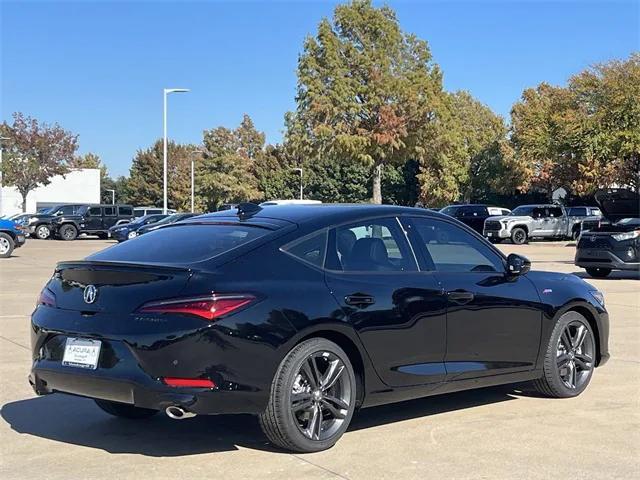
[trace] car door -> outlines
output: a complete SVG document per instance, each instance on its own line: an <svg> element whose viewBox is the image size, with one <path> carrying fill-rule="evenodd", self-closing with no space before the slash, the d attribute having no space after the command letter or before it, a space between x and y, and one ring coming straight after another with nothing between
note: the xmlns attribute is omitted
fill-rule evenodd
<svg viewBox="0 0 640 480"><path fill-rule="evenodd" d="M103 209L103 229L106 230L115 225L117 220L117 210L115 206L104 206Z"/></svg>
<svg viewBox="0 0 640 480"><path fill-rule="evenodd" d="M529 370L534 368L537 360L541 331L542 313L540 301L536 289L526 277L507 277L505 273L503 257L490 245L482 239L450 222L436 218L412 217L407 229L418 253L427 265L435 270L435 275L443 288L447 299L447 325L445 365L448 381Z"/></svg>
<svg viewBox="0 0 640 480"><path fill-rule="evenodd" d="M530 230L530 236L545 236L549 235L550 231L550 227L548 223L548 218L546 209L543 207L535 207L533 210L531 215L533 219Z"/></svg>
<svg viewBox="0 0 640 480"><path fill-rule="evenodd" d="M349 321L354 327L371 359L379 376L387 385L398 387L442 382L445 378L444 359L446 340L446 302L439 284L432 272L418 272L415 257L397 218L391 217L363 221L337 227L329 231L325 277L327 285Z"/></svg>
<svg viewBox="0 0 640 480"><path fill-rule="evenodd" d="M96 231L102 229L102 207L90 207L87 211L85 218L85 225L84 229L88 231Z"/></svg>
<svg viewBox="0 0 640 480"><path fill-rule="evenodd" d="M559 206L555 207L549 207L546 209L547 213L548 223L550 229L550 233L552 236L559 237L566 236L568 228L567 224L568 220L562 207Z"/></svg>

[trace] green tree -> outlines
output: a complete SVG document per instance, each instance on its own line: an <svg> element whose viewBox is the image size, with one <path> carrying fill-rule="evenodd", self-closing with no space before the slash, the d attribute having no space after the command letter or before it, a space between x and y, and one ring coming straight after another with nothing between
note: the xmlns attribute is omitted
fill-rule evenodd
<svg viewBox="0 0 640 480"><path fill-rule="evenodd" d="M582 125L579 146L580 151L578 168L579 180L574 181L572 188L579 194L583 194L597 187L615 184L632 187L640 193L640 53L634 53L625 61L616 60L590 68L572 77L569 82L569 88Z"/></svg>
<svg viewBox="0 0 640 480"><path fill-rule="evenodd" d="M27 194L37 187L49 184L53 176L62 175L68 172L68 162L72 161L74 153L77 149L77 136L65 130L57 124L51 125L41 122L16 111L13 115L13 124L3 122L0 126L0 135L8 139L3 142L3 162L2 166L3 183L8 186L15 186L22 196L22 210L26 211Z"/></svg>
<svg viewBox="0 0 640 480"><path fill-rule="evenodd" d="M223 127L218 127L204 132L203 143L206 151L198 163L196 187L201 203L209 209L215 209L222 203L233 203L261 198L255 174L255 163L258 157L264 154L265 135L257 131L249 116L245 115L239 127L233 130Z"/></svg>
<svg viewBox="0 0 640 480"><path fill-rule="evenodd" d="M374 203L382 203L382 166L403 164L421 153L419 144L420 134L434 117L434 102L442 93L441 73L433 63L427 43L401 30L394 12L389 7L374 8L369 0L355 0L351 3L336 7L332 23L324 19L319 25L317 35L306 39L298 67L297 109L294 116L289 118L288 125L295 131L287 138L300 143L294 149L312 152L313 161L359 162L369 169Z"/></svg>
<svg viewBox="0 0 640 480"><path fill-rule="evenodd" d="M468 92L457 92L451 96L453 112L457 126L456 130L463 143L464 151L464 161L467 172L463 178L460 187L462 200L466 202L477 201L485 201L492 192L511 193L522 186L525 181L526 172L513 163L512 154L507 142L507 135L508 129L502 117L496 114L488 107L472 97Z"/></svg>
<svg viewBox="0 0 640 480"><path fill-rule="evenodd" d="M163 142L159 139L154 145L147 149L138 151L134 157L126 187L128 201L136 205L163 206ZM168 145L168 208L184 211L190 211L190 172L192 151L196 148L191 145L183 145L170 141Z"/></svg>

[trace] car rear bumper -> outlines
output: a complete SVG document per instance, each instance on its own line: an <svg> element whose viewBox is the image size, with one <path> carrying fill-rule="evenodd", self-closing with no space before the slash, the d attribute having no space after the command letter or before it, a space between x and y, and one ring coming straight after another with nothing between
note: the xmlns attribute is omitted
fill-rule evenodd
<svg viewBox="0 0 640 480"><path fill-rule="evenodd" d="M95 371L84 371L80 369L73 371L64 371L58 367L36 365L32 370L28 378L30 384L37 395L45 395L55 393L63 393L95 399L99 399L133 405L139 407L163 411L170 406L179 406L188 411L197 414L256 413L261 411L246 392L225 391L218 388L197 388L171 387L164 384L159 380L150 378L146 379L108 376Z"/></svg>
<svg viewBox="0 0 640 480"><path fill-rule="evenodd" d="M68 310L40 306L33 312L31 329L32 363L29 381L37 395L63 393L124 403L151 409L164 410L169 406L179 406L195 414L260 413L265 408L273 375L277 367L276 359L271 360L273 350L253 347L249 356L246 352L247 341L237 336L230 338L223 333L228 329L212 328L199 319L179 318L165 322L151 316L143 317L97 313L91 316ZM66 341L69 337L101 341L101 349L95 369L63 365ZM165 384L164 378L212 380L214 388L192 387L176 387ZM264 367L256 370L256 362ZM101 335L94 333L99 328Z"/></svg>
<svg viewBox="0 0 640 480"><path fill-rule="evenodd" d="M606 268L620 270L640 270L640 262L626 262L620 258L611 251L603 249L597 249L581 248L576 250L575 261L574 260L575 265L584 268Z"/></svg>

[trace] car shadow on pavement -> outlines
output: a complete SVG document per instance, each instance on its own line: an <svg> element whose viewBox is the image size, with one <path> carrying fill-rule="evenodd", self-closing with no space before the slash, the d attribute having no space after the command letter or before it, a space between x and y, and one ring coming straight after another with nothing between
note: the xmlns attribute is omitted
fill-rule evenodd
<svg viewBox="0 0 640 480"><path fill-rule="evenodd" d="M251 415L200 416L180 421L171 420L162 414L143 420L130 420L114 418L103 412L89 399L59 394L22 400L5 404L0 412L3 419L17 432L65 443L100 449L110 453L138 454L155 457L183 456L236 450L240 447L273 452L283 452L270 444L260 429L257 418ZM516 399L512 388L493 387L489 388L425 398L365 409L355 414L349 431L359 430L409 419L421 418L467 408Z"/></svg>
<svg viewBox="0 0 640 480"><path fill-rule="evenodd" d="M612 271L607 277L599 278L593 277L584 271L573 272L573 274L583 279L590 280L640 280L640 271L628 270L626 271Z"/></svg>

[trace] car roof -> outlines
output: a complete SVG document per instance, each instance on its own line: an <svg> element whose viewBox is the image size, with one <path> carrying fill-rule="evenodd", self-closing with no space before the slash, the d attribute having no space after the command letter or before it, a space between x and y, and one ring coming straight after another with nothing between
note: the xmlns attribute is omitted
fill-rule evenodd
<svg viewBox="0 0 640 480"><path fill-rule="evenodd" d="M240 221L248 223L254 222L259 223L270 220L276 220L300 224L315 224L319 226L350 221L368 217L404 215L425 216L444 218L449 218L437 212L419 208L388 205L358 204L324 204L288 205L265 206L251 215L246 215L245 219ZM231 210L221 211L190 218L189 222L213 221L234 219L239 220L237 208Z"/></svg>

